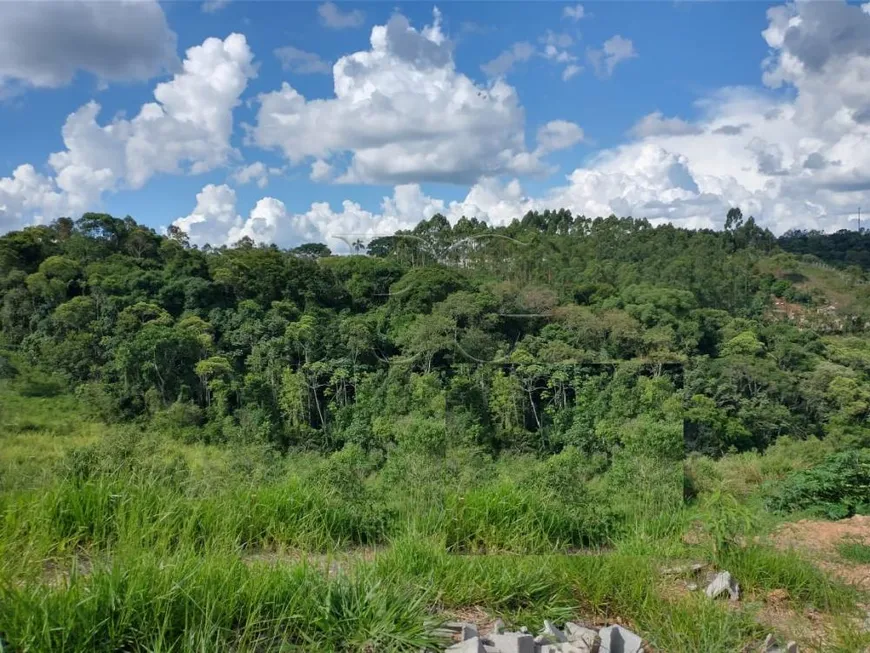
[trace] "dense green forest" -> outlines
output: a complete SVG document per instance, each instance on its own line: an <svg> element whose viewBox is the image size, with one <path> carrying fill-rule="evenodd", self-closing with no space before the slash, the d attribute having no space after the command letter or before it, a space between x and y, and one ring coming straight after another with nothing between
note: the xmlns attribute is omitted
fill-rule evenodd
<svg viewBox="0 0 870 653"><path fill-rule="evenodd" d="M152 420L191 441L266 441L279 447L336 450L349 443L384 451L407 445L436 451L462 443L496 453L504 450L555 453L570 445L588 454L609 455L614 448L655 440L681 454L684 421L688 447L710 454L764 448L780 435L834 437L846 444L868 444L868 349L860 338L870 319L870 303L864 285L870 238L862 233L789 233L778 239L732 209L724 231L690 231L628 218L585 219L564 211L529 214L500 229L466 218L452 226L439 214L410 231L355 246L356 256L333 256L325 245L310 243L288 251L243 241L229 247L196 249L175 228L165 237L129 219L91 213L0 237L0 372L8 377L24 370L35 393L41 385L64 384L102 420Z"/></svg>
<svg viewBox="0 0 870 653"><path fill-rule="evenodd" d="M565 211L530 213L505 228L435 215L411 231L352 245L353 255L334 256L326 245L312 242L290 250L243 241L227 248L192 248L180 230L162 236L132 220L94 213L0 236L0 651L439 651L447 645L439 625L456 618L538 628L544 619L630 625L658 652L757 650L770 631L810 649L854 653L870 645L851 562L868 556L870 539L842 541L839 552L782 550L779 527L798 516L833 519L870 514L870 347L869 238L865 233L788 233L778 239L733 208L722 231L691 231L629 218L585 219ZM661 568L729 570L746 596L726 607L705 597L701 577L662 575Z"/></svg>

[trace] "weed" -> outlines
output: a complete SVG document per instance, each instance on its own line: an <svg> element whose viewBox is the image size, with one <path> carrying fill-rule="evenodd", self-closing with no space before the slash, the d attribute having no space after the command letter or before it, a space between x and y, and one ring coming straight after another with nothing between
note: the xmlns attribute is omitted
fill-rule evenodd
<svg viewBox="0 0 870 653"><path fill-rule="evenodd" d="M857 594L855 590L833 579L794 551L778 551L769 547L753 545L743 548L733 549L719 561L722 567L728 569L734 577L738 579L745 591L763 593L775 589L785 589L793 601L822 610L843 612L855 605Z"/></svg>
<svg viewBox="0 0 870 653"><path fill-rule="evenodd" d="M837 548L838 554L845 559L860 564L870 564L870 545L855 541L847 541L839 544Z"/></svg>
<svg viewBox="0 0 870 653"><path fill-rule="evenodd" d="M701 503L707 516L702 523L711 540L714 556L720 556L725 554L736 546L745 534L752 529L754 522L754 517L750 510L729 493L717 489Z"/></svg>

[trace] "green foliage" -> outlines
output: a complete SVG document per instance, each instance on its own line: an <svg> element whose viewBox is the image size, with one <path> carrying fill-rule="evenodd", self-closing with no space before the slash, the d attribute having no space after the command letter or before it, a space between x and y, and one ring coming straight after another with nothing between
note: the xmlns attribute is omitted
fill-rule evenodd
<svg viewBox="0 0 870 653"><path fill-rule="evenodd" d="M623 424L620 434L622 442L628 454L639 456L647 456L666 461L678 461L684 458L684 448L682 423L675 420L669 421L664 421L651 414L643 414Z"/></svg>
<svg viewBox="0 0 870 653"><path fill-rule="evenodd" d="M192 248L177 227L162 236L132 220L94 213L0 236L0 631L15 650L418 650L432 646L429 618L436 610L482 606L516 620L571 617L578 609L597 618L628 617L659 650L740 650L760 635L751 614L688 597L659 597L655 557L688 553L679 537L693 521L702 527L698 553L728 567L753 592L785 586L796 601L832 610L849 607L854 599L798 558L745 544L776 518L761 507L839 517L869 509L870 299L862 255L867 235L792 233L777 241L734 207L723 232L692 231L630 218L574 216L567 210L532 212L504 227L436 215L408 231L353 246L358 255L338 257L316 242L285 250L244 239L232 247ZM384 549L354 574L322 574L298 562L299 551L339 554L345 546ZM65 582L45 582L47 559L63 571ZM273 568L248 562L270 556L294 558ZM89 574L73 572L79 556L90 564ZM562 555L590 547L599 555ZM839 641L858 641L845 626Z"/></svg>
<svg viewBox="0 0 870 653"><path fill-rule="evenodd" d="M774 589L786 589L792 601L799 604L837 613L849 610L855 605L856 592L854 588L845 586L832 579L809 561L795 552L781 552L768 547L750 545L742 548L733 548L719 560L723 567L728 569L734 577L739 579L743 590L747 592L767 592Z"/></svg>
<svg viewBox="0 0 870 653"><path fill-rule="evenodd" d="M820 464L809 469L793 473L780 483L770 489L769 505L775 510L786 511L807 511L811 513L820 514L832 519L847 517L857 513L864 514L870 512L870 450L864 449L831 454Z"/></svg>
<svg viewBox="0 0 870 653"><path fill-rule="evenodd" d="M189 441L197 440L197 430L204 422L204 412L199 406L192 402L174 402L156 413L151 420L152 426L160 432L171 434L177 438Z"/></svg>
<svg viewBox="0 0 870 653"><path fill-rule="evenodd" d="M458 552L502 551L535 552L571 549L604 543L607 539L613 522L605 507L590 495L582 504L548 491L543 493L505 481L457 495L448 495L445 507L448 522L444 525L447 550Z"/></svg>
<svg viewBox="0 0 870 653"><path fill-rule="evenodd" d="M722 356L756 356L764 353L764 344L758 340L757 336L750 331L744 331L727 341L722 348Z"/></svg>
<svg viewBox="0 0 870 653"><path fill-rule="evenodd" d="M168 406L194 403L202 410L202 432L178 435L202 441L267 441L282 449L301 448L334 451L351 441L384 452L395 445L441 451L450 440L481 445L494 455L510 450L553 454L568 446L608 457L619 446L650 456L679 455L675 431L657 425L687 419L688 449L714 455L766 447L782 436L829 436L845 449L870 441L864 422L870 411L870 357L861 338L823 339L768 312L771 297L795 297L811 281L801 260L775 251L771 236L734 209L727 232L690 231L614 217L591 219L564 211L532 212L507 227L493 228L477 220L460 219L454 226L438 214L409 231L370 244L370 256L335 257L321 244L307 243L288 252L244 241L233 247L191 249L178 229L163 237L129 219L94 213L0 236L0 342L21 358L32 378L45 369L69 386L103 419L165 419ZM853 284L854 304L843 303L842 333L862 330L863 289ZM426 391L447 401L440 414L429 414L428 401L404 394L419 373L429 378ZM458 437L426 421L443 417L463 429ZM54 391L33 381L32 392ZM407 434L394 425L406 416Z"/></svg>
<svg viewBox="0 0 870 653"><path fill-rule="evenodd" d="M62 393L64 389L64 382L53 375L39 370L29 369L16 377L15 387L20 394L26 397L54 397Z"/></svg>
<svg viewBox="0 0 870 653"><path fill-rule="evenodd" d="M701 506L704 515L703 528L710 537L713 555L719 557L726 555L735 549L742 539L753 527L753 514L745 505L740 503L732 494L720 490L716 490L705 498Z"/></svg>
<svg viewBox="0 0 870 653"><path fill-rule="evenodd" d="M328 579L313 567L256 565L249 567L239 560L229 563L224 557L200 557L187 554L164 560L147 555L98 563L91 574L74 574L69 582L39 593L32 589L3 585L0 615L6 642L19 650L113 651L135 647L152 650L286 650L287 646L340 651L410 651L434 645L438 641L431 633L433 624L420 599L409 589L365 574Z"/></svg>
<svg viewBox="0 0 870 653"><path fill-rule="evenodd" d="M0 380L6 380L14 378L18 373L18 367L13 363L13 359L10 353L0 350Z"/></svg>
<svg viewBox="0 0 870 653"><path fill-rule="evenodd" d="M134 647L179 650L225 649L273 651L298 649L411 651L439 646L436 624L472 607L503 618L512 626L538 629L543 619L612 621L617 617L661 650L737 650L758 643L765 633L755 620L756 602L748 600L735 610L697 596L664 593L659 567L667 556L688 554L679 537L693 517L720 521L711 539L691 548L691 556L710 557L737 577L750 598L785 587L793 604L849 616L858 598L797 555L749 544L757 524L744 524L740 512L760 507L700 488L698 501L687 507L681 500L680 464L656 436L645 449L640 433L655 434L649 425L638 426L611 457L570 447L548 457L504 452L495 459L484 450L422 436L446 408L435 378L416 374L408 389L419 411L399 420L387 452L354 442L331 454L283 453L264 440L231 439L219 446L179 442L178 435L195 431L203 409L193 402L176 402L156 411L146 426L106 427L85 422L81 404L72 396L24 397L0 385L5 424L29 424L25 430L0 429L0 616L4 644L16 650L115 650ZM744 469L772 478L824 459L823 442L783 440L766 452L693 460L722 482ZM844 622L835 635L844 646L861 640L854 627ZM638 405L659 401L655 382L639 395ZM404 430L423 430L403 439Z"/></svg>

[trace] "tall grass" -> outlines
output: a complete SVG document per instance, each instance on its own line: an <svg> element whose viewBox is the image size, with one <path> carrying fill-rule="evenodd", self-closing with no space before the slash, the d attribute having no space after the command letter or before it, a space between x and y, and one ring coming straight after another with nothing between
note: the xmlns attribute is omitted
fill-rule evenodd
<svg viewBox="0 0 870 653"><path fill-rule="evenodd" d="M415 651L438 644L435 627L451 614L473 608L504 618L511 625L538 629L544 619L627 623L661 651L733 651L759 642L765 633L756 620L754 599L735 608L707 600L701 593L673 592L658 570L670 558L702 558L732 572L751 600L773 589L785 588L795 605L848 616L860 598L796 554L749 544L759 521L760 489L769 470L779 479L803 467L798 444L774 450L775 461L752 459L692 462L697 479L695 501L684 506L680 466L638 456L616 455L609 471L590 477L578 452L566 452L542 462L529 455L498 461L461 449L439 458L424 452L392 452L386 462L370 461L359 447L328 457L299 454L281 456L257 442L218 448L182 444L160 433L98 425L75 416L74 407L31 396L4 413L0 445L0 645L13 651ZM759 477L732 494L730 477L749 464ZM844 619L835 636L845 646L864 640ZM691 545L680 538L697 521L704 538ZM815 443L809 443L807 456L821 458ZM16 413L35 405L28 421Z"/></svg>
<svg viewBox="0 0 870 653"><path fill-rule="evenodd" d="M390 520L382 506L355 505L344 501L329 489L291 479L252 491L241 488L204 496L187 496L182 489L168 485L160 477L130 478L117 475L83 481L65 480L46 490L21 493L5 502L3 527L8 537L24 540L43 538L56 543L58 549L83 546L101 549L132 545L169 551L188 549L199 552L215 549L265 547L278 544L312 550L327 550L349 545L362 545L385 541Z"/></svg>
<svg viewBox="0 0 870 653"><path fill-rule="evenodd" d="M402 532L413 520L414 506L408 504L404 515L381 498L372 495L361 501L349 500L331 486L291 477L253 488L242 486L200 494L159 475L119 472L82 480L68 477L49 487L8 494L3 501L3 530L14 539L44 538L56 542L59 548L83 546L105 548L131 544L172 550L189 546L198 551L230 547L290 546L312 550L328 550L346 546L384 543L390 535ZM593 505L572 505L507 484L497 484L461 494L449 491L441 504L429 509L431 517L424 522L429 531L443 535L447 548L456 552L505 551L518 553L563 551L607 542L612 522L604 511Z"/></svg>
<svg viewBox="0 0 870 653"><path fill-rule="evenodd" d="M614 520L605 507L588 498L585 503L575 504L505 481L473 490L462 495L454 493L448 495L444 507L443 530L448 550L459 552L507 551L528 553L562 551L606 543Z"/></svg>
<svg viewBox="0 0 870 653"><path fill-rule="evenodd" d="M437 644L438 612L474 606L503 617L513 626L539 627L543 619L567 620L581 615L604 622L618 619L628 622L661 650L698 651L737 651L739 643L761 634L748 615L701 599L666 600L657 591L657 572L647 557L611 555L567 556L458 556L449 554L435 541L402 538L371 562L363 562L341 574L327 575L303 561L292 565L245 564L227 555L123 553L95 565L88 574L75 574L53 585L4 583L0 589L0 622L5 640L16 650L110 651L117 650L246 650L410 651Z"/></svg>
<svg viewBox="0 0 870 653"><path fill-rule="evenodd" d="M237 464L232 456L218 468L189 462L191 453L161 439L126 428L89 446L75 448L54 467L52 481L6 492L0 498L6 540L52 543L51 553L78 547L109 549L121 546L139 546L170 551L191 547L198 552L215 549L287 547L323 551L349 546L383 544L392 536L411 530L442 536L448 550L459 552L549 553L608 544L619 525L604 496L575 490L570 497L522 480L491 473L483 480L469 479L465 487L452 487L445 478L429 493L408 493L401 484L384 485L377 476L360 473L364 466L343 451L327 459L295 458L276 460L266 451L242 449L235 456L248 464ZM439 479L439 460L428 461L432 476Z"/></svg>
<svg viewBox="0 0 870 653"><path fill-rule="evenodd" d="M169 557L141 552L137 556L120 557L94 568L88 575L73 575L65 582L52 587L0 585L0 624L5 641L16 651L69 651L168 650L179 651L236 650L294 650L375 651L409 651L436 644L433 621L419 595L361 571L358 575L329 578L306 564L287 566L247 565L226 556L199 556L187 551Z"/></svg>
<svg viewBox="0 0 870 653"><path fill-rule="evenodd" d="M855 605L858 594L855 590L836 581L796 552L790 551L778 551L768 547L752 545L730 551L719 560L721 566L728 569L740 582L745 591L760 593L776 589L785 589L793 601L801 605L811 606L817 609L840 613Z"/></svg>

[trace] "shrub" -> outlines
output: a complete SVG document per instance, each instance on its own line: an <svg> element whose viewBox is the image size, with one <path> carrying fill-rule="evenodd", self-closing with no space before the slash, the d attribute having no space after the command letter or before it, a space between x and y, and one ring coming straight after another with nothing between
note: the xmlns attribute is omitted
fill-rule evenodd
<svg viewBox="0 0 870 653"><path fill-rule="evenodd" d="M712 492L722 481L722 475L719 471L715 461L708 457L692 452L683 463L684 471L684 499L692 500L705 493Z"/></svg>
<svg viewBox="0 0 870 653"><path fill-rule="evenodd" d="M821 464L809 469L792 473L779 486L768 490L768 505L775 510L785 512L803 510L833 519L839 519L859 513L870 513L870 449L833 453Z"/></svg>
<svg viewBox="0 0 870 653"><path fill-rule="evenodd" d="M0 379L13 379L18 374L18 370L12 360L12 355L7 352L0 351Z"/></svg>
<svg viewBox="0 0 870 653"><path fill-rule="evenodd" d="M750 510L729 493L716 490L703 501L704 518L702 523L704 531L709 535L712 545L714 555L720 556L732 550L738 545L745 534L751 530L754 524L753 516Z"/></svg>
<svg viewBox="0 0 870 653"><path fill-rule="evenodd" d="M585 485L594 475L603 472L607 462L603 455L587 456L575 447L569 446L558 454L548 457L534 465L525 465L525 474L522 480L522 484L543 494L560 499L568 503L582 503L588 500L588 491Z"/></svg>
<svg viewBox="0 0 870 653"><path fill-rule="evenodd" d="M684 456L684 440L682 423L674 421L664 421L652 415L645 414L627 422L621 429L621 439L626 451L632 454L651 457L664 461L670 461L681 460Z"/></svg>
<svg viewBox="0 0 870 653"><path fill-rule="evenodd" d="M107 422L114 422L121 417L116 398L112 396L110 386L100 382L90 382L77 385L74 391L75 396L88 416Z"/></svg>
<svg viewBox="0 0 870 653"><path fill-rule="evenodd" d="M193 402L184 402L176 401L165 409L157 411L152 418L152 423L156 429L166 432L175 437L188 441L202 440L202 434L199 428L202 424L204 419L204 411Z"/></svg>
<svg viewBox="0 0 870 653"><path fill-rule="evenodd" d="M273 436L274 425L267 412L259 408L243 408L235 412L237 423L225 420L224 435L229 442L238 444L242 443L265 442L272 440Z"/></svg>
<svg viewBox="0 0 870 653"><path fill-rule="evenodd" d="M60 394L64 388L62 381L52 376L42 372L36 371L29 371L19 376L17 380L17 389L20 394L27 397L54 397Z"/></svg>

